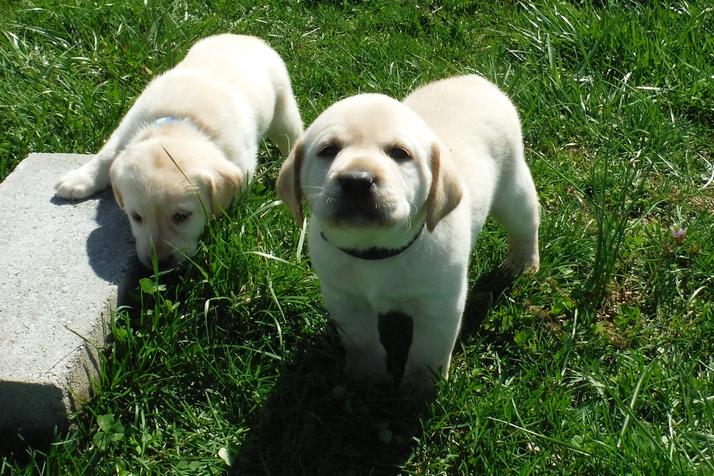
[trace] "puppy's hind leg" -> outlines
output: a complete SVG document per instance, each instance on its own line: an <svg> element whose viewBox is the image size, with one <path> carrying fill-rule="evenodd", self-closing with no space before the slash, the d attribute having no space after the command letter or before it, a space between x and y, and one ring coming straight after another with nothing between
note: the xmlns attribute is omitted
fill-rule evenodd
<svg viewBox="0 0 714 476"><path fill-rule="evenodd" d="M492 207L492 213L494 217L505 229L509 245L509 252L503 264L505 268L516 274L526 270L537 271L539 267L538 232L540 221L540 208L534 183L528 167L522 157L518 157L514 162L513 166L506 171L502 177Z"/></svg>
<svg viewBox="0 0 714 476"><path fill-rule="evenodd" d="M287 157L292 147L302 132L303 126L297 103L293 95L289 81L286 77L286 84L283 84L278 88L274 113L272 122L267 132L267 136L277 145L281 152L283 158Z"/></svg>

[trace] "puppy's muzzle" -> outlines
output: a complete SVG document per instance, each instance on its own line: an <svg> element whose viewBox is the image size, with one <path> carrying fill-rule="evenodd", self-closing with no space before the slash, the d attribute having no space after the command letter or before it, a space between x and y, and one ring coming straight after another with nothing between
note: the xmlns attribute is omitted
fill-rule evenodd
<svg viewBox="0 0 714 476"><path fill-rule="evenodd" d="M181 264L183 260L183 256L175 251L170 249L166 246L159 246L158 249L150 251L149 253L141 254L137 251L139 259L147 268L152 269L153 267L154 255L159 269L163 270L175 267Z"/></svg>
<svg viewBox="0 0 714 476"><path fill-rule="evenodd" d="M384 211L380 201L379 184L378 176L368 171L358 169L344 171L334 178L337 184L337 192L334 197L336 201L334 212L335 221L352 225L381 223L387 218L382 215Z"/></svg>

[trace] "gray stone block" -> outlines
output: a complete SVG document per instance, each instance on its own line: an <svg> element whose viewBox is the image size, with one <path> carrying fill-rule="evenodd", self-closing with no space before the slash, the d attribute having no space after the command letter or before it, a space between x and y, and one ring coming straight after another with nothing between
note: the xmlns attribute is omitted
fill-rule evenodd
<svg viewBox="0 0 714 476"><path fill-rule="evenodd" d="M91 396L91 383L98 373L97 350L103 345L106 335L106 320L116 303L122 281L135 255L129 224L123 212L116 206L110 190L78 203L55 198L53 186L59 176L88 160L92 156L65 154L30 154L0 185L0 433L7 435L21 433L29 438L51 434L53 427L64 428L68 423L68 415Z"/></svg>

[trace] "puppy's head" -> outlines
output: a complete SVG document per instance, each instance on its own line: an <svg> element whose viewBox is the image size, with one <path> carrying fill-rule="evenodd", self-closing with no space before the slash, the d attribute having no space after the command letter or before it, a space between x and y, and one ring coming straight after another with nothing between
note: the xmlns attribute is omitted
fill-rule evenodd
<svg viewBox="0 0 714 476"><path fill-rule="evenodd" d="M298 221L302 222L302 204L306 201L326 237L340 247L360 248L379 247L389 248L401 245L424 221L429 231L460 202L461 194L460 183L448 164L440 158L445 152L433 132L415 112L394 99L379 94L363 94L337 102L319 116L297 143L281 170L278 180L278 193Z"/></svg>
<svg viewBox="0 0 714 476"><path fill-rule="evenodd" d="M136 242L137 255L144 266L151 267L154 252L160 266L174 266L195 253L198 241L207 222L227 209L236 193L244 183L244 175L238 167L228 161L220 150L206 138L164 134L159 137L149 137L132 144L118 156L111 168L111 181L117 203L127 213Z"/></svg>

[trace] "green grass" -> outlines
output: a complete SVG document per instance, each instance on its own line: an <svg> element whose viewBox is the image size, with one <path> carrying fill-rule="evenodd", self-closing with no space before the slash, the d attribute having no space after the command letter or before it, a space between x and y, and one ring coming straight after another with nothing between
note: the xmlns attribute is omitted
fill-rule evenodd
<svg viewBox="0 0 714 476"><path fill-rule="evenodd" d="M29 151L94 153L150 78L174 64L197 38L219 31L246 32L264 37L285 57L306 124L336 99L362 91L378 91L401 97L418 84L453 74L479 72L510 93L522 116L527 154L543 206L541 272L504 284L490 273L506 254L503 232L489 222L473 257L471 299L449 382L440 383L436 397L423 406L389 389L366 389L346 381L340 371L341 355L297 229L273 192L279 161L275 148L264 147L255 186L226 219L212 225L193 264L179 274L145 279L132 311L117 312L95 398L77 414L70 433L55 438L50 448L4 451L0 473L33 474L475 474L714 474L714 184L710 183L714 161L714 9L706 2L508 2L452 1L419 3L323 1L284 2L190 1L62 2L23 0L0 5L0 177L5 177Z"/></svg>

